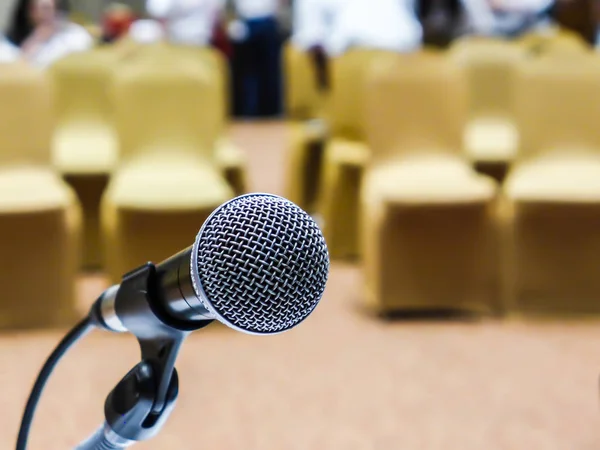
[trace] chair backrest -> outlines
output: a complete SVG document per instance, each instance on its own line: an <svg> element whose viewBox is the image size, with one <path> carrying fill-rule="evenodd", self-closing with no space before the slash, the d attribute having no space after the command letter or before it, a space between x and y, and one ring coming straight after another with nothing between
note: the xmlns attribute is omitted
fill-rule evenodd
<svg viewBox="0 0 600 450"><path fill-rule="evenodd" d="M331 91L328 97L326 107L326 116L332 135L360 141L365 139L364 121L365 115L366 84L370 73L374 65L396 59L397 53L389 51L358 48L353 48L332 60L331 71Z"/></svg>
<svg viewBox="0 0 600 450"><path fill-rule="evenodd" d="M228 123L229 114L229 70L226 60L218 51L213 48L183 45L174 45L167 42L159 42L152 44L140 45L131 56L130 60L134 63L142 63L153 64L158 62L162 64L174 66L180 64L190 67L196 65L200 71L208 75L211 86L205 94L204 106L211 110L212 114L206 115L214 120L212 122L215 132L219 135L223 133Z"/></svg>
<svg viewBox="0 0 600 450"><path fill-rule="evenodd" d="M41 165L49 165L51 161L50 149L53 127L52 102L53 104L52 86L46 74L21 62L0 64L0 165L24 164Z"/></svg>
<svg viewBox="0 0 600 450"><path fill-rule="evenodd" d="M167 45L163 48L168 52L179 53L181 57L189 60L189 62L195 62L207 68L211 74L211 79L214 84L214 88L210 91L214 94L214 103L210 107L214 109L217 116L221 118L220 131L223 133L228 123L230 99L230 79L229 68L226 59L220 51L211 47L205 46L177 45ZM152 46L145 49L141 49L142 54L146 51L152 52Z"/></svg>
<svg viewBox="0 0 600 450"><path fill-rule="evenodd" d="M313 119L319 115L321 104L321 95L318 88L316 80L316 73L309 53L298 48L289 41L283 48L283 71L285 75L285 104L288 117L292 119L303 120Z"/></svg>
<svg viewBox="0 0 600 450"><path fill-rule="evenodd" d="M450 51L449 56L465 70L469 100L469 113L471 118L486 117L513 117L513 79L516 68L527 59L528 55L522 47L508 41L478 38L459 40Z"/></svg>
<svg viewBox="0 0 600 450"><path fill-rule="evenodd" d="M564 29L558 29L554 31L528 33L519 39L518 42L522 48L532 54L542 55L548 53L557 53L564 54L584 52L590 50L589 44L579 35L572 31Z"/></svg>
<svg viewBox="0 0 600 450"><path fill-rule="evenodd" d="M398 55L395 61L378 64L373 70L368 84L366 114L367 141L372 151L374 164L384 163L392 159L430 154L462 155L462 136L467 116L467 103L465 78L463 70L443 55L436 52L423 52L415 54Z"/></svg>
<svg viewBox="0 0 600 450"><path fill-rule="evenodd" d="M179 55L168 52L161 54L157 52L150 58L142 57L131 62L125 66L115 75L113 89L115 120L119 142L120 156L124 159L156 153L174 155L183 154L209 160L213 157L215 143L218 136L218 123L220 119L211 104L214 96L214 86L212 82L210 70L198 63L188 61Z"/></svg>
<svg viewBox="0 0 600 450"><path fill-rule="evenodd" d="M103 48L97 48L89 51L74 53L56 62L49 69L55 92L55 114L57 126L60 127L83 123L98 126L110 126L112 119L112 106L109 95L109 90L115 65L119 62L118 54Z"/></svg>
<svg viewBox="0 0 600 450"><path fill-rule="evenodd" d="M592 52L593 49L580 35L568 33L560 33L555 38L550 40L543 53L555 54L559 55L564 54L584 54Z"/></svg>
<svg viewBox="0 0 600 450"><path fill-rule="evenodd" d="M600 150L600 128L597 121L600 116L600 60L591 55L577 59L577 64L564 64L563 60L550 57L542 57L521 66L517 73L515 91L517 124L521 135L520 152L522 158L529 158L552 152L587 152Z"/></svg>

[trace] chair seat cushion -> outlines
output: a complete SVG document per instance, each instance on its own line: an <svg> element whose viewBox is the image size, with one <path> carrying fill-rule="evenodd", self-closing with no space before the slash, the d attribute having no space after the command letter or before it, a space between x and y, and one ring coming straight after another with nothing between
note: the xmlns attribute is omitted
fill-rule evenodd
<svg viewBox="0 0 600 450"><path fill-rule="evenodd" d="M591 155L587 157L580 157L570 156L545 158L523 163L514 168L505 182L504 193L510 198L516 201L527 202L570 202L579 203L600 202L600 157Z"/></svg>
<svg viewBox="0 0 600 450"><path fill-rule="evenodd" d="M333 138L327 145L326 151L325 153L327 161L336 164L350 166L356 166L361 167L366 165L369 161L370 153L368 146L364 143L358 141L354 141L338 138Z"/></svg>
<svg viewBox="0 0 600 450"><path fill-rule="evenodd" d="M405 160L375 167L368 172L363 193L367 200L380 201L393 204L441 204L486 202L494 198L497 190L497 185L493 179L474 172L466 162L452 157L433 156Z"/></svg>
<svg viewBox="0 0 600 450"><path fill-rule="evenodd" d="M107 190L107 198L120 207L131 209L152 210L185 210L201 208L213 205L217 206L233 196L231 189L222 175L215 167L208 162L196 159L168 155L162 158L138 159L125 164L114 173Z"/></svg>
<svg viewBox="0 0 600 450"><path fill-rule="evenodd" d="M320 118L314 118L304 122L308 135L311 141L321 141L326 139L329 134L329 130L326 121Z"/></svg>
<svg viewBox="0 0 600 450"><path fill-rule="evenodd" d="M320 142L326 139L328 135L328 130L325 121L318 119L313 119L309 120L295 120L289 121L290 131L294 137L293 139L299 139L308 142Z"/></svg>
<svg viewBox="0 0 600 450"><path fill-rule="evenodd" d="M59 174L49 168L41 167L27 166L23 167L9 167L0 169L0 213L23 213L43 211L66 208L76 201L75 194Z"/></svg>
<svg viewBox="0 0 600 450"><path fill-rule="evenodd" d="M115 134L109 127L79 125L60 128L55 133L53 145L53 163L62 174L98 174L111 173L117 161L117 142Z"/></svg>
<svg viewBox="0 0 600 450"><path fill-rule="evenodd" d="M464 137L466 150L469 157L473 160L479 162L505 162L512 161L516 155L519 143L519 135L516 127L511 121L504 119L481 118L472 120L466 127Z"/></svg>
<svg viewBox="0 0 600 450"><path fill-rule="evenodd" d="M242 149L240 148L228 139L223 137L216 142L216 158L219 165L224 168L233 168L246 166L246 156Z"/></svg>

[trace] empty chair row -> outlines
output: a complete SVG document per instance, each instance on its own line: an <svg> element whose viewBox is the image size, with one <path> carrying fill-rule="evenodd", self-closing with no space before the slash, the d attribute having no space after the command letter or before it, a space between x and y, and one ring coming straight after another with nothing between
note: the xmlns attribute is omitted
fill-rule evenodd
<svg viewBox="0 0 600 450"><path fill-rule="evenodd" d="M125 272L148 261L160 261L191 242L203 221L214 208L236 194L235 183L228 182L228 170L238 173L233 178L243 181L243 167L236 155L232 158L225 139L223 119L216 115L213 74L205 65L164 49L155 49L138 55L114 71L110 84L103 81L110 104L110 115L95 107L107 99L99 94L95 106L83 101L91 85L74 76L72 97L53 91L53 84L47 75L20 64L5 65L0 70L0 225L2 232L0 263L4 269L0 278L7 294L0 306L0 326L44 325L72 320L76 312L74 301L75 276L79 268L82 236L95 230L100 237L96 250L102 250L110 280L117 283ZM115 141L118 158L100 157L91 153L106 150L111 138ZM100 69L89 65L88 81L97 76ZM102 186L101 176L107 179L107 187ZM84 216L88 226L84 233Z"/></svg>
<svg viewBox="0 0 600 450"><path fill-rule="evenodd" d="M333 258L358 256L356 219L357 215L356 202L348 202L338 199L332 204L333 197L323 186L324 177L330 177L343 166L348 174L348 186L342 190L350 192L348 198L358 198L357 188L369 156L369 150L365 143L365 82L373 65L388 59L394 59L397 55L391 52L366 50L352 50L333 61L331 69L332 89L321 103L322 124L299 117L290 121L289 130L291 155L288 170L288 184L287 195L306 209L320 214L325 222L340 223L339 228L332 224L327 235ZM514 115L513 74L521 64L541 58L551 58L558 61L592 57L593 53L581 43L564 38L570 44L556 45L539 56L524 46L508 42L477 38L459 42L451 51L444 55L462 68L467 79L468 112L461 131L461 148L477 170L502 180L518 151L519 137ZM324 157L334 162L328 169L324 168ZM425 51L425 55L433 52Z"/></svg>
<svg viewBox="0 0 600 450"><path fill-rule="evenodd" d="M581 56L574 65L549 57L536 58L520 65L513 78L515 94L514 117L519 133L519 151L502 187L493 178L476 172L463 148L464 131L469 118L468 76L464 69L440 53L426 52L411 55L387 55L378 61L364 81L364 141L334 138L325 145L320 193L323 228L331 250L341 253L356 244L363 258L369 305L378 310L443 308L474 309L479 311L581 313L599 312L600 282L597 276L600 215L600 134L594 120L600 112L600 58Z"/></svg>
<svg viewBox="0 0 600 450"><path fill-rule="evenodd" d="M54 164L76 190L84 208L85 233L84 266L95 268L102 266L98 225L99 201L113 169L133 153L146 152L154 140L153 149L177 157L185 147L192 153L206 149L205 156L214 156L213 160L220 168L236 193L245 191L244 154L228 140L226 132L227 75L221 55L214 50L180 47L159 44L147 46L123 46L99 48L89 52L74 54L56 63L49 71L55 88L55 107L56 125L52 149ZM165 67L173 71L180 65L188 68L187 73L201 74L210 87L201 92L197 89L188 96L180 91L191 87L165 76ZM136 98L132 100L131 95L144 97L144 101L157 106L157 116ZM159 87L146 96L142 91L144 83L158 83ZM165 91L163 103L153 101L153 95L158 96L161 89ZM183 102L175 102L178 89ZM187 139L192 139L189 145L182 143ZM175 76L183 80L183 72ZM160 134L162 143L155 141Z"/></svg>
<svg viewBox="0 0 600 450"><path fill-rule="evenodd" d="M521 67L516 82L516 112L521 138L519 155L503 186L499 188L492 178L476 173L460 150L462 125L467 117L466 86L464 72L433 54L416 64L407 59L377 69L369 85L367 138L372 155L361 191L360 205L362 246L369 304L380 311L417 308L450 308L526 315L599 313L600 282L596 272L600 259L600 135L593 123L600 110L600 60L586 57L574 65L557 64L552 58L535 61Z"/></svg>

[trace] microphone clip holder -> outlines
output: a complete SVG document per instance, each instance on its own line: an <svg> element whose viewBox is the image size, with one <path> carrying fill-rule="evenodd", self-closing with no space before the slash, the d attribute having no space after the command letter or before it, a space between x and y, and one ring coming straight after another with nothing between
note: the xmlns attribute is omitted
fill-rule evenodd
<svg viewBox="0 0 600 450"><path fill-rule="evenodd" d="M156 269L153 263L148 263L130 272L123 277L115 303L116 311L123 325L137 338L141 352L141 360L117 385L107 397L104 407L106 423L115 434L128 441L142 441L154 437L161 429L174 408L178 393L178 375L174 365L183 340L193 331L211 324L210 320L197 323L191 328L189 324L175 323L161 310Z"/></svg>
<svg viewBox="0 0 600 450"><path fill-rule="evenodd" d="M154 437L162 428L174 408L178 393L178 377L175 368L168 385L167 396L164 400L163 409L157 413L153 413L153 408L156 403L158 382L160 375L153 368L152 364L142 361L133 368L116 386L107 397L104 407L105 421L110 430L122 439L128 441L143 441Z"/></svg>

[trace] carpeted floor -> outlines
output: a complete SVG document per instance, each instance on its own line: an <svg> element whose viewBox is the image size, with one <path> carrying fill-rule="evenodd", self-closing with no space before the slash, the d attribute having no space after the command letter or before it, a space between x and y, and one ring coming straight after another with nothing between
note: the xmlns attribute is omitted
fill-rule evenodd
<svg viewBox="0 0 600 450"><path fill-rule="evenodd" d="M547 323L530 324L515 322L381 322L360 312L361 279L358 268L334 263L326 295L316 312L299 328L277 337L251 337L212 326L192 336L185 344L177 365L180 376L180 401L160 436L133 448L179 450L519 450L600 450L600 412L598 382L600 371L600 323ZM73 350L58 368L45 393L32 432L30 449L61 450L71 449L103 421L103 401L116 382L139 361L134 338L95 332ZM13 448L21 410L39 367L65 331L0 334L0 450ZM237 125L234 139L250 151L251 177L255 190L282 193L283 128L276 124ZM80 285L82 305L89 303L106 285L100 276L84 276Z"/></svg>

